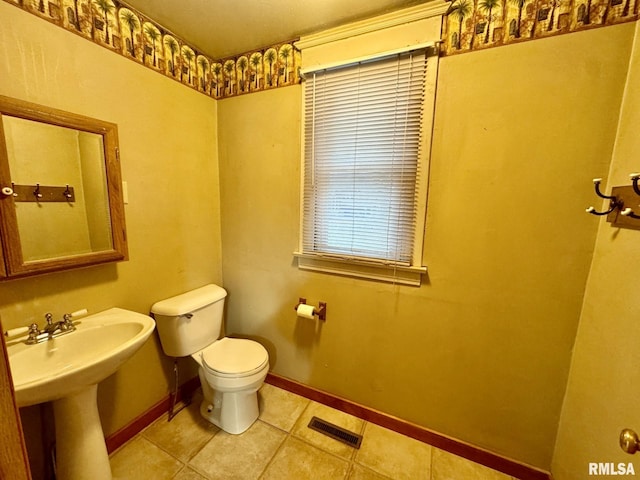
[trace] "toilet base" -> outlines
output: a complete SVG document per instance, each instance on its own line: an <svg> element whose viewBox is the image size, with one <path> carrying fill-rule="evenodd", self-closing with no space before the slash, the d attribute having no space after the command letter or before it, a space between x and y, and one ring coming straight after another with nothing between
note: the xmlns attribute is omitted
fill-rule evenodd
<svg viewBox="0 0 640 480"><path fill-rule="evenodd" d="M259 386L245 390L229 392L223 392L215 390L209 385L200 369L200 376L203 393L203 400L200 407L200 412L203 418L230 434L240 434L247 430L256 420L259 414L257 391Z"/></svg>
<svg viewBox="0 0 640 480"><path fill-rule="evenodd" d="M258 405L257 392L246 394L244 392L228 393L214 392L213 403L204 398L200 407L200 413L206 420L230 434L240 434L247 430L255 421L259 416Z"/></svg>

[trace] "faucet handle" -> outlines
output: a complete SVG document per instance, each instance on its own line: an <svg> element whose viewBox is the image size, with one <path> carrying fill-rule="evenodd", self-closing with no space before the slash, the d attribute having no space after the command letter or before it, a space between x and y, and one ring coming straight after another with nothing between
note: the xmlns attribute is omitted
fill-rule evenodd
<svg viewBox="0 0 640 480"><path fill-rule="evenodd" d="M60 324L60 330L64 332L67 331L72 331L76 329L76 328L73 324L72 319L72 315L70 314L64 314L63 316L63 320Z"/></svg>
<svg viewBox="0 0 640 480"><path fill-rule="evenodd" d="M39 336L41 332L38 327L37 323L32 323L29 327L28 333L28 337L26 343L30 345L33 344L37 343L38 339L38 335Z"/></svg>
<svg viewBox="0 0 640 480"><path fill-rule="evenodd" d="M73 323L73 318L87 314L87 309L83 309L78 311L70 313L63 314L63 320L61 324L61 330L66 331L73 331L77 328Z"/></svg>
<svg viewBox="0 0 640 480"><path fill-rule="evenodd" d="M82 310L75 311L71 313L67 313L63 315L63 319L64 321L71 320L77 317L86 315L88 313L87 309L80 309Z"/></svg>

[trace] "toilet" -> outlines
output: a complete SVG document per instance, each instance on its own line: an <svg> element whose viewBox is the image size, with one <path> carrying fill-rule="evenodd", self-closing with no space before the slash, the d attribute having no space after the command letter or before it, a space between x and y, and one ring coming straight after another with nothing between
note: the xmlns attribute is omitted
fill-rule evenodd
<svg viewBox="0 0 640 480"><path fill-rule="evenodd" d="M164 352L171 357L191 356L199 365L198 371L204 397L199 411L205 419L231 434L241 434L252 425L259 415L257 392L263 383L269 368L268 352L261 344L252 340L222 337L223 312L224 302L227 292L220 286L210 284L195 290L157 302L151 308Z"/></svg>

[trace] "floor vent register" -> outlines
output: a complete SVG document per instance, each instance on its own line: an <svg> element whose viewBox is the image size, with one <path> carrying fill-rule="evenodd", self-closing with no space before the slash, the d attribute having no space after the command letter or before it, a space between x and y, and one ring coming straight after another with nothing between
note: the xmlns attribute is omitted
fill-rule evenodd
<svg viewBox="0 0 640 480"><path fill-rule="evenodd" d="M335 425L331 423L314 416L308 425L309 428L357 449L359 449L362 441L362 435L359 435Z"/></svg>

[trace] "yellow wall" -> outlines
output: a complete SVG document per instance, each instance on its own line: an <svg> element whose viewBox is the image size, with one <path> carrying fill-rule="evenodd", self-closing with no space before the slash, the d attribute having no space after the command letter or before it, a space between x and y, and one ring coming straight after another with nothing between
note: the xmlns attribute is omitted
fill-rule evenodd
<svg viewBox="0 0 640 480"><path fill-rule="evenodd" d="M0 94L118 123L123 177L128 182L130 203L126 207L130 261L0 284L0 312L4 329L24 325L51 311L55 315L85 307L94 312L116 306L147 313L154 301L214 281L227 287L227 332L256 337L268 347L274 372L542 468L549 468L598 222L582 210L594 201L591 178L608 172L634 28L632 23L444 58L440 62L424 259L430 273L420 289L299 271L292 256L298 242L301 88L296 86L216 101L209 98L0 1ZM554 465L559 472L570 471L580 462L570 459L580 444L572 429L611 395L594 395L590 382L617 376L616 390L625 381L620 363L637 364L632 344L617 357L614 342L634 331L634 305L618 300L612 316L626 319L604 336L619 285L606 281L610 274L634 279L624 268L633 256L634 232L602 228L590 280ZM171 368L155 338L99 388L99 406L106 434L112 433L167 394ZM624 184L631 166L637 95L627 94L612 176ZM328 303L328 321L321 325L295 318L293 308L299 296ZM609 424L588 430L585 444L610 432ZM621 427L638 425L622 405L618 405ZM596 355L601 339L611 335L611 347ZM625 283L622 296L636 293Z"/></svg>
<svg viewBox="0 0 640 480"><path fill-rule="evenodd" d="M542 468L549 469L568 369L598 222L583 211L593 200L591 177L606 174L611 156L634 25L624 25L440 59L424 260L430 272L421 288L403 287L297 270L292 254L298 243L301 90L298 86L219 101L218 112L224 282L228 292L228 332L258 337L268 347L274 372ZM329 314L325 325L297 319L293 309L300 295L312 303L327 301Z"/></svg>
<svg viewBox="0 0 640 480"><path fill-rule="evenodd" d="M221 282L220 214L216 127L216 101L20 10L0 1L0 94L116 123L119 129L122 177L128 182L129 204L125 206L130 261L0 283L0 315L5 329L43 321L44 312L51 311L57 319L64 313L87 307L91 313L116 306L146 313L154 302L210 282ZM118 373L100 384L98 393L100 411L105 433L110 434L152 406L166 395L172 378L170 361L164 356L154 336Z"/></svg>
<svg viewBox="0 0 640 480"><path fill-rule="evenodd" d="M552 470L557 480L587 479L589 462L633 462L637 476L640 472L639 457L626 454L618 447L618 437L622 428L631 428L640 433L640 410L637 405L640 394L639 370L640 360L640 297L637 292L640 285L640 267L639 231L613 228L602 219L599 227L593 261L587 285L558 435ZM640 138L637 133L640 119L640 32L636 26L634 49L621 112L619 129L611 167L607 180L607 192L612 186L630 184L629 175L640 169Z"/></svg>

